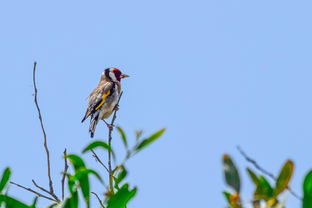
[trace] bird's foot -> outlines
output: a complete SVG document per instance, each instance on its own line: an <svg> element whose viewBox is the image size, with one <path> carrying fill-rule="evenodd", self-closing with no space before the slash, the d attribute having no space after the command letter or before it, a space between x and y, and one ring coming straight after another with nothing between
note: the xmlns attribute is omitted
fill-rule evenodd
<svg viewBox="0 0 312 208"><path fill-rule="evenodd" d="M115 111L118 111L119 109L119 105L117 104L114 108Z"/></svg>
<svg viewBox="0 0 312 208"><path fill-rule="evenodd" d="M103 120L109 129L111 132L115 126L106 122L107 121Z"/></svg>

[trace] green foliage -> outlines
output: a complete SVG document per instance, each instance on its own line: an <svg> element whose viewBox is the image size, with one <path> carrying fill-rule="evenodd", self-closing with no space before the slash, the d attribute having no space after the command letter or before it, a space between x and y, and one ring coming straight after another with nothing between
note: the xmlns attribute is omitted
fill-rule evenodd
<svg viewBox="0 0 312 208"><path fill-rule="evenodd" d="M239 194L240 192L240 177L237 169L235 165L229 155L224 155L223 158L223 168L224 172L225 180L228 186L229 186L235 190L235 192Z"/></svg>
<svg viewBox="0 0 312 208"><path fill-rule="evenodd" d="M121 127L117 127L117 129L119 133L121 136L121 138L126 149L128 149L128 145L127 138L125 133Z"/></svg>
<svg viewBox="0 0 312 208"><path fill-rule="evenodd" d="M156 132L150 136L144 139L139 143L138 144L135 149L137 150L135 151L139 151L143 149L151 144L162 136L166 129L165 130L164 128Z"/></svg>
<svg viewBox="0 0 312 208"><path fill-rule="evenodd" d="M255 186L257 186L259 182L258 176L250 169L248 168L246 168L247 172L249 175L249 176L252 180Z"/></svg>
<svg viewBox="0 0 312 208"><path fill-rule="evenodd" d="M288 184L293 174L294 168L294 163L292 161L288 160L284 165L281 170L279 175L276 181L276 186L274 190L274 195L277 196L285 190L288 186Z"/></svg>
<svg viewBox="0 0 312 208"><path fill-rule="evenodd" d="M264 176L260 176L258 179L258 182L256 186L256 190L254 194L255 201L256 200L263 200L267 201L273 197L273 191L274 191L272 187L268 181Z"/></svg>
<svg viewBox="0 0 312 208"><path fill-rule="evenodd" d="M11 170L8 168L6 168L3 173L1 178L0 185L0 195L1 193L5 187L7 183L8 182L11 175Z"/></svg>
<svg viewBox="0 0 312 208"><path fill-rule="evenodd" d="M246 170L254 185L255 189L253 196L252 203L254 208L259 208L261 203L261 202L265 202L267 208L273 208L284 207L279 201L279 195L287 189L294 170L294 163L288 159L282 167L278 176L275 181L275 187L271 185L268 179L264 176L259 176L252 170L248 167ZM240 206L242 207L239 201L240 182L240 178L236 167L229 155L223 155L223 161L225 180L226 184L230 186L235 192L233 193L227 192L223 192L224 195L228 204L232 208L236 208ZM307 204L310 204L303 208L312 208L311 204L312 200L310 201L312 194L312 172L311 176L307 175L304 187L306 187L306 193L311 193L310 194L310 198L307 194Z"/></svg>
<svg viewBox="0 0 312 208"><path fill-rule="evenodd" d="M85 153L92 150L92 149L96 149L96 148L100 147L107 151L111 151L114 158L116 158L115 154L111 147L104 141L103 141L97 140L99 141L95 141L91 143L86 147L84 149L82 152Z"/></svg>
<svg viewBox="0 0 312 208"><path fill-rule="evenodd" d="M10 196L6 193L7 194L1 194L1 193L4 189L6 187L11 175L11 170L8 168L6 168L3 172L0 182L0 206L1 208L3 204L5 208L34 208L36 204L37 200L37 197L35 198L33 203L32 205L28 205Z"/></svg>
<svg viewBox="0 0 312 208"><path fill-rule="evenodd" d="M118 190L119 190L119 184L120 184L122 180L124 180L128 173L124 166L122 165L117 169L120 169L120 171L117 176L118 177L114 177L115 185L114 187Z"/></svg>
<svg viewBox="0 0 312 208"><path fill-rule="evenodd" d="M71 194L71 198L70 196L66 201L64 205L64 208L71 207L73 208L78 207L78 189L74 186L78 183L85 201L87 207L90 207L90 192L89 175L91 174L95 175L102 183L102 180L100 176L96 171L89 169L87 169L84 162L82 158L77 155L73 154L67 155L67 157L74 167L75 172L74 175L68 175L68 187Z"/></svg>
<svg viewBox="0 0 312 208"><path fill-rule="evenodd" d="M19 201L12 197L5 195L0 195L0 204L4 203L6 208L32 208L32 206L27 205Z"/></svg>
<svg viewBox="0 0 312 208"><path fill-rule="evenodd" d="M120 126L117 129L123 142L124 146L127 150L125 160L114 168L113 167L110 176L113 181L112 187L106 187L105 199L100 200L100 206L106 208L126 208L128 203L137 193L137 187L131 188L129 184L125 182L128 173L124 163L132 156L153 143L163 135L165 129L162 129L141 140L142 131L136 131L135 143L133 147L129 149L129 144L125 133ZM73 167L73 173L66 173L68 193L69 193L65 200L60 203L54 203L48 206L50 208L56 207L67 208L72 208L85 207L90 208L90 202L91 192L89 176L92 175L96 177L103 185L105 183L99 173L94 170L87 167L83 159L78 154L70 154L65 157ZM11 208L36 208L38 199L38 197L35 197L32 204L28 205L6 194L1 194L5 188L11 176L11 172L9 168L6 168L3 173L0 182L0 207ZM97 148L101 148L115 156L114 152L109 144L104 141L98 140L99 141L94 141L89 144L83 149L82 153L85 153ZM81 201L80 196L82 196L82 199L86 205L81 205Z"/></svg>
<svg viewBox="0 0 312 208"><path fill-rule="evenodd" d="M124 184L118 191L118 192L114 194L114 195L110 197L107 203L107 208L126 208L127 203L136 195L137 190L138 189L134 188L130 190L129 191L129 186L128 184Z"/></svg>
<svg viewBox="0 0 312 208"><path fill-rule="evenodd" d="M306 176L305 176L303 184L303 191L304 195L303 200L303 208L311 208L312 206L312 170L310 170Z"/></svg>

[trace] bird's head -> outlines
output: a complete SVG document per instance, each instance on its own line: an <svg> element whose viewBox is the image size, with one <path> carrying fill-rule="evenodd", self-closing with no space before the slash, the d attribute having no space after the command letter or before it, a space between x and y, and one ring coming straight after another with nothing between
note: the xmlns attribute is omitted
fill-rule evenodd
<svg viewBox="0 0 312 208"><path fill-rule="evenodd" d="M124 78L129 77L129 75L123 74L119 69L111 67L112 68L109 68L105 69L105 70L102 75L104 75L106 79L108 79L110 81L115 82L119 82Z"/></svg>

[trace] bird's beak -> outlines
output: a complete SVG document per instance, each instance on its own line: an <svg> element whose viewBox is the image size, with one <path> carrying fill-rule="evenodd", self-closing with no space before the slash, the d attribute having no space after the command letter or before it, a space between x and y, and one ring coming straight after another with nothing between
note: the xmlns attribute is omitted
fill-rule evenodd
<svg viewBox="0 0 312 208"><path fill-rule="evenodd" d="M126 78L130 76L126 74L121 74L121 78Z"/></svg>

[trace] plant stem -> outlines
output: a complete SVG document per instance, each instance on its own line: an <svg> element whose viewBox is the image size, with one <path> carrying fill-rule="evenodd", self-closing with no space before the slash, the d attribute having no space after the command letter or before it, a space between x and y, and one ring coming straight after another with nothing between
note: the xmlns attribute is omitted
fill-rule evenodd
<svg viewBox="0 0 312 208"><path fill-rule="evenodd" d="M113 177L112 165L111 163L112 151L108 151L108 163L109 181L109 191L113 194L114 194ZM116 117L117 107L119 104L119 102L123 93L124 92L121 92L116 105L114 111L113 117L110 125L113 127L115 121L117 116ZM112 149L111 145L112 141L112 134L113 128L109 128L108 142L110 149Z"/></svg>

